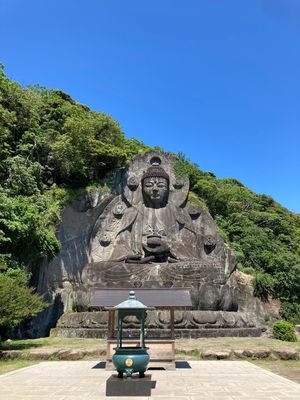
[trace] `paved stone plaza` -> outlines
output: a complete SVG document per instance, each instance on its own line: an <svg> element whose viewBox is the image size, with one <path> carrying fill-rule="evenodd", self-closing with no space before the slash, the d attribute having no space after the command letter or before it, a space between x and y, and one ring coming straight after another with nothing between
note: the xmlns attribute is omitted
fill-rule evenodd
<svg viewBox="0 0 300 400"><path fill-rule="evenodd" d="M160 400L166 399L187 400L292 400L300 400L300 385L258 367L248 362L242 361L191 361L177 363L178 368L174 371L155 370L147 372L152 374L152 380L156 382L155 387L152 391L151 399ZM112 372L107 371L103 368L103 364L96 361L54 361L42 363L5 374L0 376L0 398L4 400L81 400L124 399L126 397L105 397L106 380L111 376ZM141 399L148 399L141 397L135 397Z"/></svg>

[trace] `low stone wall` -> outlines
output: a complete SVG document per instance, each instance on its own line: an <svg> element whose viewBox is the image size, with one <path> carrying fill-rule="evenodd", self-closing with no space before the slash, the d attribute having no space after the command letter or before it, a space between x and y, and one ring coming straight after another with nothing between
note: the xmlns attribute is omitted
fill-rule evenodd
<svg viewBox="0 0 300 400"><path fill-rule="evenodd" d="M260 337L262 333L262 328L230 328L208 329L202 328L200 329L175 329L175 339L195 339L203 337L207 338L212 337L216 338L219 337ZM52 337L75 338L107 338L107 329L93 328L53 328L50 334ZM146 339L147 341L147 337L152 338L170 338L170 332L168 329L164 330L158 329L148 329ZM133 335L135 333L133 329Z"/></svg>
<svg viewBox="0 0 300 400"><path fill-rule="evenodd" d="M197 351L200 359L212 359L216 360L229 359L268 359L295 360L299 360L299 352L295 349L274 349L270 348L252 349L241 349L237 350L225 349L199 349L195 348L186 351L182 350L176 351L177 354L190 356L189 355ZM3 360L19 359L42 360L79 360L85 358L89 358L105 360L106 356L106 346L102 345L97 349L66 349L48 348L32 349L28 351L24 350L10 350L0 351L0 359Z"/></svg>
<svg viewBox="0 0 300 400"><path fill-rule="evenodd" d="M251 336L253 337L260 336L265 327L258 320L254 313L238 312L212 311L204 311L195 310L191 311L176 311L174 323L175 325L175 338L223 337L230 336L238 336L242 337ZM51 330L51 335L59 337L80 338L106 338L108 329L108 313L103 310L98 312L87 312L64 314L60 319L56 327ZM157 310L148 312L145 326L148 338L166 338L170 336L170 315L168 311L162 311ZM125 330L129 328L134 332L139 329L139 324L135 317L127 317L124 321L123 326Z"/></svg>

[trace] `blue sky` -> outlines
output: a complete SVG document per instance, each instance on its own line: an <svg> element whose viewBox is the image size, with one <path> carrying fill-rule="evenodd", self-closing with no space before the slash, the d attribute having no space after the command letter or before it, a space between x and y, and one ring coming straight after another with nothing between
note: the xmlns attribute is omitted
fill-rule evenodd
<svg viewBox="0 0 300 400"><path fill-rule="evenodd" d="M38 83L47 87L64 90L79 102L86 104L95 110L107 112L119 121L127 137L135 137L152 146L157 145L169 151L184 152L189 159L199 165L201 169L214 172L218 177L235 177L257 193L266 193L286 207L299 213L300 207L300 0L294 0L43 0L0 0L0 58L9 77L23 85Z"/></svg>

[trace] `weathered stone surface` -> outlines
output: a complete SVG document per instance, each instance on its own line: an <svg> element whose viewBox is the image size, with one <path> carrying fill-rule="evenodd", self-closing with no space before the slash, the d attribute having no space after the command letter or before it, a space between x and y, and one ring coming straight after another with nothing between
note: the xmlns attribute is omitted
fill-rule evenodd
<svg viewBox="0 0 300 400"><path fill-rule="evenodd" d="M72 313L64 314L59 320L56 327L81 328L100 328L107 327L108 321L108 312L82 312L78 313Z"/></svg>
<svg viewBox="0 0 300 400"><path fill-rule="evenodd" d="M191 205L186 205L189 186L189 180L183 177L179 179L175 173L176 158L170 154L164 154L149 152L135 158L128 168L122 179L122 194L116 197L105 209L102 216L96 223L92 233L91 248L91 254L92 262L111 260L118 260L133 261L139 263L146 263L154 261L165 262L180 260L193 260L205 259L205 255L212 255L217 246L215 254L219 254L223 249L223 243L218 234L213 220L206 211Z"/></svg>
<svg viewBox="0 0 300 400"><path fill-rule="evenodd" d="M84 349L83 352L85 357L98 357L105 356L106 354L106 345L102 346L104 347L100 347L100 346L96 349Z"/></svg>
<svg viewBox="0 0 300 400"><path fill-rule="evenodd" d="M210 311L193 310L191 311L175 311L174 319L175 335L176 338L186 338L228 336L260 336L261 332L260 324L255 314L242 312ZM106 338L107 332L108 317L107 312L101 311L97 312L66 313L60 319L57 324L57 328L51 330L51 336L86 338ZM148 312L145 324L149 337L168 337L170 334L170 314L168 311L156 310ZM132 330L139 329L139 323L135 317L127 317L124 321L124 329L131 328Z"/></svg>
<svg viewBox="0 0 300 400"><path fill-rule="evenodd" d="M234 288L234 292L237 300L238 306L238 310L241 311L253 312L262 319L267 315L275 320L277 320L280 316L279 312L280 310L280 301L276 299L269 297L267 301L262 302L259 298L253 296L253 288L252 281L254 277L237 270L230 276L230 286Z"/></svg>
<svg viewBox="0 0 300 400"><path fill-rule="evenodd" d="M244 350L236 349L238 350L234 350L233 353L233 355L238 358L242 358L242 359L246 358L246 355L244 354Z"/></svg>
<svg viewBox="0 0 300 400"><path fill-rule="evenodd" d="M215 223L207 211L188 203L187 198L189 185L188 178L178 178L175 173L176 158L172 155L149 152L135 158L122 178L122 193L109 202L95 223L91 236L89 256L91 262L86 265L82 272L82 285L89 290L95 287L191 287L194 309L233 311L237 309L234 292L227 282L235 266L235 258L233 253L224 243L217 231Z"/></svg>
<svg viewBox="0 0 300 400"><path fill-rule="evenodd" d="M31 349L29 352L20 350L6 350L0 352L0 359L5 360L17 359L18 358L42 360L47 360L53 358L63 360L79 360L83 358L98 358L106 355L106 347L107 346L103 345L96 348L80 349L58 349L54 348L46 349Z"/></svg>
<svg viewBox="0 0 300 400"><path fill-rule="evenodd" d="M57 353L57 357L62 360L79 360L83 358L85 354L84 353L83 351L76 349L71 349L69 350L62 350Z"/></svg>
<svg viewBox="0 0 300 400"><path fill-rule="evenodd" d="M299 360L299 352L295 350L285 349L287 350L273 350L273 353L279 358L283 360Z"/></svg>
<svg viewBox="0 0 300 400"><path fill-rule="evenodd" d="M260 325L254 313L237 313L222 311L208 311L194 310L192 311L175 311L174 316L174 323L175 329L198 329L221 328L254 328ZM64 314L57 323L57 328L81 329L85 328L90 329L107 329L108 317L107 312L103 311L93 312L72 313ZM148 330L157 328L170 329L170 314L168 311L156 310L154 311L148 311L145 326ZM126 317L124 321L124 328L139 329L139 323L136 317Z"/></svg>
<svg viewBox="0 0 300 400"><path fill-rule="evenodd" d="M228 359L230 358L232 353L231 350L216 350L206 349L201 352L201 357L204 359L216 359L220 360L224 359Z"/></svg>
<svg viewBox="0 0 300 400"><path fill-rule="evenodd" d="M8 350L4 351L0 351L0 359L5 360L9 360L13 359L20 358L22 354L22 351L20 350Z"/></svg>
<svg viewBox="0 0 300 400"><path fill-rule="evenodd" d="M224 242L217 230L215 222L207 211L188 201L189 180L179 173L176 159L172 154L153 152L148 152L135 158L121 176L116 174L108 190L107 186L84 195L64 209L61 223L58 229L58 236L62 244L60 254L50 263L42 263L38 275L33 277L39 292L45 295L51 303L54 298L54 305L41 315L35 327L35 335L45 335L64 312L74 309L81 312L88 310L91 293L95 287L115 288L122 287L134 288L143 287L156 288L187 287L191 288L191 296L194 310L234 312L244 311L244 315L225 317L225 323L218 317L213 328L240 329L258 328L258 321L251 323L246 315L249 310L259 315L265 315L264 308L258 300L254 300L253 293L247 292L247 301L243 299L243 287L237 278L234 254ZM93 316L84 316L77 330L89 335L98 330L106 330L106 321L95 320ZM180 328L189 329L199 329L198 317L191 314L188 318L185 314ZM207 320L217 318L208 314ZM74 323L69 318L70 328ZM66 329L61 326L59 331Z"/></svg>
<svg viewBox="0 0 300 400"><path fill-rule="evenodd" d="M49 349L43 348L45 349L32 349L27 353L26 357L29 359L39 359L46 360L56 356L59 350L55 349Z"/></svg>
<svg viewBox="0 0 300 400"><path fill-rule="evenodd" d="M278 350L278 349L238 349L234 350L226 349L221 350L208 348L210 349L188 348L190 349L181 349L180 352L187 355L194 354L197 350L203 359L212 359L219 360L231 358L232 356L237 358L244 359L251 358L262 359L266 358L271 359L294 360L299 360L299 353L297 350L289 349ZM0 359L7 360L21 358L41 360L45 360L53 358L63 360L80 360L84 358L93 358L98 359L106 355L106 345L103 345L96 348L80 349L33 349L28 352L19 350L8 350L0 352ZM196 330L195 332L200 332Z"/></svg>
<svg viewBox="0 0 300 400"><path fill-rule="evenodd" d="M52 328L49 334L53 337L74 338L107 338L107 331L108 333L107 327L101 329L99 328L70 328L66 327L68 328Z"/></svg>
<svg viewBox="0 0 300 400"><path fill-rule="evenodd" d="M248 349L243 351L243 355L246 357L261 359L270 357L271 353L271 350L263 349Z"/></svg>
<svg viewBox="0 0 300 400"><path fill-rule="evenodd" d="M190 339L214 337L257 337L261 336L262 330L259 328L221 328L204 328L200 329L175 329L175 339ZM51 335L53 331L53 336L71 338L107 338L107 329L87 329L83 328L79 329L71 328L55 328L51 330ZM170 337L170 329L155 328L157 329L147 329L148 337L166 338Z"/></svg>

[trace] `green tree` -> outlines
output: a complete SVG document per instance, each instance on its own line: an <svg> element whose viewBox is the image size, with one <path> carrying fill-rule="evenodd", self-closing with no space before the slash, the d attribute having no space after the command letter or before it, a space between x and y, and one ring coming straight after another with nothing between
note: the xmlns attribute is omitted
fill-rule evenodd
<svg viewBox="0 0 300 400"><path fill-rule="evenodd" d="M1 339L5 339L8 335L10 331L26 318L37 315L41 311L48 305L43 301L41 297L33 293L33 289L19 285L17 280L10 277L5 274L1 273L0 278L0 333Z"/></svg>

